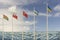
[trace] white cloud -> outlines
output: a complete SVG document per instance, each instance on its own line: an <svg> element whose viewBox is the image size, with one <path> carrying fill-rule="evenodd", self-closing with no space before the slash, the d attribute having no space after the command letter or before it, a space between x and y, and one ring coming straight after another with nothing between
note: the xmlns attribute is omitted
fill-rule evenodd
<svg viewBox="0 0 60 40"><path fill-rule="evenodd" d="M46 13L39 13L39 16L46 16L48 15ZM49 14L48 13L49 18L50 17L53 15Z"/></svg>
<svg viewBox="0 0 60 40"><path fill-rule="evenodd" d="M60 12L56 13L55 12L54 17L60 17Z"/></svg>
<svg viewBox="0 0 60 40"><path fill-rule="evenodd" d="M27 15L34 16L34 11L24 10L29 14ZM39 11L38 16L47 16L47 14L46 13L42 13L40 12ZM48 16L51 17L52 15L53 14L48 14Z"/></svg>
<svg viewBox="0 0 60 40"><path fill-rule="evenodd" d="M2 8L6 8L10 6L16 5L17 6L22 7L29 4L35 3L39 0L0 0L0 10Z"/></svg>
<svg viewBox="0 0 60 40"><path fill-rule="evenodd" d="M33 22L35 21L25 21L25 24L28 25L36 24L37 22L38 21Z"/></svg>
<svg viewBox="0 0 60 40"><path fill-rule="evenodd" d="M23 5L30 4L38 1L36 0L0 0L0 3L6 5Z"/></svg>
<svg viewBox="0 0 60 40"><path fill-rule="evenodd" d="M55 6L54 9L56 11L58 12L54 13L53 17L60 17L60 5L59 4Z"/></svg>
<svg viewBox="0 0 60 40"><path fill-rule="evenodd" d="M26 21L27 22L24 21L22 13L23 9L20 9L20 10L16 12L18 17L19 17L18 20L14 19L15 18L12 19L12 12L10 11L7 10L9 9L0 9L1 13L0 11L0 21L1 19L0 26L0 31L3 31L2 29L4 28L5 33L6 32L11 32L12 30L12 21L13 19L13 31L16 32L22 32L22 30L25 31L29 31L30 29L30 27L29 26L34 24L34 22ZM8 15L9 20L8 21L4 19L3 20L3 15L4 13L7 17ZM13 9L15 9L14 7ZM4 25L3 26L3 24L4 24Z"/></svg>
<svg viewBox="0 0 60 40"><path fill-rule="evenodd" d="M25 32L30 30L30 27L28 26L23 26L13 25L13 29L12 28L12 25L6 25L6 24L2 27L4 27L4 32L12 32L12 29L13 31L14 32L20 32L24 31Z"/></svg>
<svg viewBox="0 0 60 40"><path fill-rule="evenodd" d="M13 19L13 31L15 32L20 32L18 31L22 32L22 30L25 31L29 31L30 29L30 27L28 26L35 24L33 23L37 23L38 22L30 21L26 21L23 19L23 15L22 14L23 10L27 12L28 14L28 15L32 16L30 15L34 16L34 12L29 10L24 9L26 10L22 9L19 9L15 7L17 6L12 6L14 7L10 7L7 9L0 9L1 13L0 11L0 15L1 17L0 18L4 17L3 16L3 14L7 15L9 19L9 21L8 21L4 19L3 20L3 21L2 20L0 19L2 22L1 21L0 24L3 22L4 24L4 27L3 25L0 26L0 28L1 32L3 28L1 27L3 26L4 28L4 31L9 32L11 32L12 30L12 21ZM12 14L15 10L18 17L18 20L14 19L15 18L12 19L12 15L14 14ZM44 13L38 13L39 15L37 16L46 16L46 14ZM47 16L52 16L50 14ZM14 11L11 11L12 10Z"/></svg>
<svg viewBox="0 0 60 40"><path fill-rule="evenodd" d="M58 5L54 7L55 12L56 11L60 11L60 5Z"/></svg>
<svg viewBox="0 0 60 40"><path fill-rule="evenodd" d="M16 12L16 6L11 6L13 7L8 8L8 11L12 12Z"/></svg>

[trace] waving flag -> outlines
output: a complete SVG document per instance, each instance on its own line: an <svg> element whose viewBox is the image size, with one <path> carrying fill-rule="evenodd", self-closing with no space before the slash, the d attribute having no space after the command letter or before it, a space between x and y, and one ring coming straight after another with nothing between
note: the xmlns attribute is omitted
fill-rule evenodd
<svg viewBox="0 0 60 40"><path fill-rule="evenodd" d="M38 15L38 13L34 8L34 14L37 15Z"/></svg>
<svg viewBox="0 0 60 40"><path fill-rule="evenodd" d="M5 15L3 15L3 17L5 20L9 20L7 16Z"/></svg>
<svg viewBox="0 0 60 40"><path fill-rule="evenodd" d="M13 18L18 19L18 16L15 14L13 14Z"/></svg>
<svg viewBox="0 0 60 40"><path fill-rule="evenodd" d="M51 12L52 10L48 5L48 12Z"/></svg>
<svg viewBox="0 0 60 40"><path fill-rule="evenodd" d="M28 18L28 14L24 11L23 12L23 17L24 15L27 19Z"/></svg>

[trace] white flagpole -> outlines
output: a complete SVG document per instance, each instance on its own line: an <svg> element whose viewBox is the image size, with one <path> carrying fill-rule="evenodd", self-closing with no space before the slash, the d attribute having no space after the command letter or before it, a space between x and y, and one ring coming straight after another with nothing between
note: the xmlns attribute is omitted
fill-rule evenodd
<svg viewBox="0 0 60 40"><path fill-rule="evenodd" d="M12 40L13 40L13 16L12 18Z"/></svg>
<svg viewBox="0 0 60 40"><path fill-rule="evenodd" d="M49 40L48 35L48 2L47 0L47 5L46 10L47 8L46 19L46 32L47 40Z"/></svg>
<svg viewBox="0 0 60 40"><path fill-rule="evenodd" d="M24 35L24 30L22 28L22 40L24 40L24 37L23 39ZM23 22L21 23L23 24ZM22 21L22 20L21 19L21 21ZM23 26L23 27L24 27L25 26Z"/></svg>
<svg viewBox="0 0 60 40"><path fill-rule="evenodd" d="M34 15L34 40L36 40L36 31L35 28L36 30L35 25L35 13ZM35 8L34 9L35 11Z"/></svg>
<svg viewBox="0 0 60 40"><path fill-rule="evenodd" d="M13 24L13 17L12 17L12 40L15 40L13 39L14 36L13 35L14 34L13 27L14 24ZM14 13L15 12L15 10L13 11L13 9L12 9L13 12L12 13ZM13 15L13 14L12 14Z"/></svg>
<svg viewBox="0 0 60 40"><path fill-rule="evenodd" d="M24 37L23 34L24 34L22 29L22 40L24 40L23 37Z"/></svg>
<svg viewBox="0 0 60 40"><path fill-rule="evenodd" d="M35 34L36 36L35 32L36 34L35 27L35 14L34 17L34 40L36 40Z"/></svg>
<svg viewBox="0 0 60 40"><path fill-rule="evenodd" d="M3 27L2 38L2 40L4 40L4 22L3 24L4 20L1 18L2 19Z"/></svg>

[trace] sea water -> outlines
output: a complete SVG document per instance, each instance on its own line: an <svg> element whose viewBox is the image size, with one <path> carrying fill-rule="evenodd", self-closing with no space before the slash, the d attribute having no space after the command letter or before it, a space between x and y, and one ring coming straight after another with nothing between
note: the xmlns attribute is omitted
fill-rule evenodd
<svg viewBox="0 0 60 40"><path fill-rule="evenodd" d="M1 32L0 33L0 40L2 40L3 36L4 35L4 40L12 40L12 36L13 34L13 40L22 40L22 33L20 32L15 32L12 34L12 32L5 32L3 33L5 34L1 34L4 32ZM48 32L48 39L51 40L60 40L60 32L56 31L58 32ZM24 32L23 35L23 39L26 40L34 40L34 33L32 32ZM36 36L35 34L36 38L36 40L46 40L47 36L46 38L46 32L36 32Z"/></svg>

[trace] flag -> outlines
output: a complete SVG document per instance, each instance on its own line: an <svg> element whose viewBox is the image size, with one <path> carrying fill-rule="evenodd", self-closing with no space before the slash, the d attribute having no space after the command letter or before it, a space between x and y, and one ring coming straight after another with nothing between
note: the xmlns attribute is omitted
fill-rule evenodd
<svg viewBox="0 0 60 40"><path fill-rule="evenodd" d="M38 13L34 8L34 14L37 15L38 15Z"/></svg>
<svg viewBox="0 0 60 40"><path fill-rule="evenodd" d="M5 20L9 20L7 16L5 15L3 15L3 17Z"/></svg>
<svg viewBox="0 0 60 40"><path fill-rule="evenodd" d="M48 5L48 12L51 12L52 10Z"/></svg>
<svg viewBox="0 0 60 40"><path fill-rule="evenodd" d="M18 19L18 16L15 14L13 14L13 18Z"/></svg>
<svg viewBox="0 0 60 40"><path fill-rule="evenodd" d="M28 14L24 11L23 12L23 17L24 15L27 19L28 18Z"/></svg>

